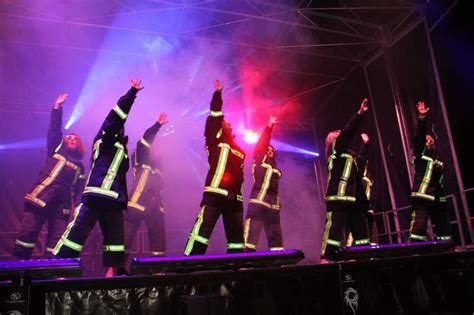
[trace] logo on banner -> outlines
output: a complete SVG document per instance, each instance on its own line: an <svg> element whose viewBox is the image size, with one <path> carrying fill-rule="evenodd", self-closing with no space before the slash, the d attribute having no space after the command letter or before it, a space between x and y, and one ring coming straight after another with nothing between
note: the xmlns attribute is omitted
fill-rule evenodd
<svg viewBox="0 0 474 315"><path fill-rule="evenodd" d="M19 292L14 292L10 294L10 299L13 301L18 301L21 297L21 293Z"/></svg>
<svg viewBox="0 0 474 315"><path fill-rule="evenodd" d="M358 300L359 298L357 290L351 287L347 287L344 293L344 300L347 306L348 305L352 310L354 315L355 315L358 308Z"/></svg>

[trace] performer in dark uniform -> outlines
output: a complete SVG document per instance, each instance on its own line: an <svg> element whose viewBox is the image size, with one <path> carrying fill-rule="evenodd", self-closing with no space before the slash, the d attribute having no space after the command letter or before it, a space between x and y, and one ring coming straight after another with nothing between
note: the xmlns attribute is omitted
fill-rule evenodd
<svg viewBox="0 0 474 315"><path fill-rule="evenodd" d="M82 202L75 211L73 220L69 223L66 230L54 249L54 254L63 258L74 258L78 257L89 234L94 225L98 221L103 234L103 264L108 267L107 276L111 275L115 272L124 274L124 227L123 212L127 207L128 199L126 181L126 173L129 167L127 148L128 137L124 134L124 125L137 94L142 88L140 80L131 80L132 88L119 99L117 105L109 112L98 133L94 140L92 156L92 165L82 197Z"/></svg>
<svg viewBox="0 0 474 315"><path fill-rule="evenodd" d="M32 191L25 195L25 210L21 230L15 244L13 256L23 259L29 259L32 255L38 235L44 223L48 223L47 249L48 257L66 226L74 201L78 202L85 180L83 165L81 161L85 152L85 147L80 137L74 133L70 133L63 138L61 128L63 111L62 106L69 94L63 94L58 96L52 110L50 124L47 137L47 158L41 171L37 182Z"/></svg>
<svg viewBox="0 0 474 315"><path fill-rule="evenodd" d="M353 139L362 120L363 115L368 109L367 104L368 100L364 99L357 113L352 117L347 125L343 129L330 132L326 139L326 155L328 162L328 180L326 198L327 214L327 218L322 247L322 258L328 260L337 260L340 249L344 246L341 243L344 237L344 229L348 224L353 234L355 246L370 244L367 222L366 211L358 205L362 196L366 199L365 195L358 184L357 167L354 162L357 155L348 148Z"/></svg>
<svg viewBox="0 0 474 315"><path fill-rule="evenodd" d="M366 133L362 133L361 136L363 142L362 143L357 156L356 161L357 168L358 172L358 178L361 180L362 190L365 193L366 199L361 196L361 201L357 203L361 208L366 209L366 211L369 232L370 245L378 245L378 231L375 218L375 209L373 205L372 191L374 182L368 170L368 159L369 137ZM353 242L353 238L350 232L348 238L347 246L352 246Z"/></svg>
<svg viewBox="0 0 474 315"><path fill-rule="evenodd" d="M162 113L154 124L146 130L143 136L137 143L136 150L133 156L133 172L134 182L131 197L128 203L128 210L125 214L126 248L127 251L131 248L140 224L144 222L147 227L151 255L156 256L160 256L165 254L166 245L165 234L164 207L162 198L163 180L163 175L158 166L157 159L152 157L151 149L156 135L163 124L167 123L167 115Z"/></svg>
<svg viewBox="0 0 474 315"><path fill-rule="evenodd" d="M270 117L268 124L256 145L254 150L253 171L254 183L252 189L245 222L244 233L246 251L255 251L257 246L262 227L264 227L268 243L269 250L283 250L283 241L280 220L280 202L278 192L278 185L282 174L277 166L274 146L270 145L272 129L274 125L277 121L276 117Z"/></svg>
<svg viewBox="0 0 474 315"><path fill-rule="evenodd" d="M411 191L412 207L412 221L410 231L410 241L427 241L427 222L429 217L434 225L433 229L437 240L451 240L451 234L449 218L449 214L446 207L446 193L444 187L443 163L436 154L434 137L427 133L427 123L426 118L429 108L425 108L425 102L421 101L417 103L418 115L418 123L417 130L414 141L414 150L413 163L415 171L412 192Z"/></svg>
<svg viewBox="0 0 474 315"><path fill-rule="evenodd" d="M240 252L244 251L242 194L243 182L243 169L245 154L235 141L235 137L232 133L231 125L224 120L224 115L222 111L222 92L223 86L217 79L214 83L215 91L211 102L210 113L206 121L205 131L206 145L208 153L209 170L206 179L201 208L187 243L184 254L189 255L203 254L206 252L210 236L218 218L222 213L227 242L227 252Z"/></svg>

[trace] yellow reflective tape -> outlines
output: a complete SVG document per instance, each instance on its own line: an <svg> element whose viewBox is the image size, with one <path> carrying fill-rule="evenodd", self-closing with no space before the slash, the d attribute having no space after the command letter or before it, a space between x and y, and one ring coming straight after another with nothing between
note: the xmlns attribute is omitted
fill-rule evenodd
<svg viewBox="0 0 474 315"><path fill-rule="evenodd" d="M31 243L20 241L22 240L17 239L15 242L15 244L25 248L31 249L35 247L35 243Z"/></svg>
<svg viewBox="0 0 474 315"><path fill-rule="evenodd" d="M92 193L99 194L111 197L115 199L117 199L119 195L117 192L108 189L104 189L99 187L88 186L84 188L84 193Z"/></svg>
<svg viewBox="0 0 474 315"><path fill-rule="evenodd" d="M58 160L58 161L53 168L46 178L38 185L35 188L29 195L32 198L36 198L39 193L40 193L47 187L56 179L66 163L65 159L63 160Z"/></svg>
<svg viewBox="0 0 474 315"><path fill-rule="evenodd" d="M151 148L152 145L147 141L143 138L141 138L139 142L148 148Z"/></svg>
<svg viewBox="0 0 474 315"><path fill-rule="evenodd" d="M122 119L125 120L127 117L127 113L124 112L119 106L120 105L115 105L117 106L113 107L113 111Z"/></svg>
<svg viewBox="0 0 474 315"><path fill-rule="evenodd" d="M210 114L210 116L215 117L220 117L224 115L222 111L212 111L211 109Z"/></svg>
<svg viewBox="0 0 474 315"><path fill-rule="evenodd" d="M221 148L217 165L215 173L210 185L210 186L214 188L218 188L222 179L226 166L229 153L230 145L220 143L219 146Z"/></svg>

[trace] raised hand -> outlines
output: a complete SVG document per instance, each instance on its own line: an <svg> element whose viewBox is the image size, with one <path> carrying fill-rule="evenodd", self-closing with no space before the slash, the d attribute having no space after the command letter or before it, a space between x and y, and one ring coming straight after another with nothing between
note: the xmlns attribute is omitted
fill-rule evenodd
<svg viewBox="0 0 474 315"><path fill-rule="evenodd" d="M278 123L278 120L276 116L270 116L268 122L268 126L270 126L270 127L275 124Z"/></svg>
<svg viewBox="0 0 474 315"><path fill-rule="evenodd" d="M165 113L160 113L159 118L158 116L157 122L162 125L167 123L168 122L167 118L167 114Z"/></svg>
<svg viewBox="0 0 474 315"><path fill-rule="evenodd" d="M218 80L216 80L213 82L215 90L220 92L221 91L222 91L224 87L220 81Z"/></svg>
<svg viewBox="0 0 474 315"><path fill-rule="evenodd" d="M368 100L369 99L365 98L364 99L362 102L358 111L358 114L362 114L366 112L368 109L367 102L368 104Z"/></svg>
<svg viewBox="0 0 474 315"><path fill-rule="evenodd" d="M130 82L131 82L131 86L139 91L143 89L145 87L141 86L141 80L137 79L131 79Z"/></svg>
<svg viewBox="0 0 474 315"><path fill-rule="evenodd" d="M54 105L54 109L58 109L62 107L62 104L66 101L68 97L68 93L63 93L65 94L60 94L57 98Z"/></svg>
<svg viewBox="0 0 474 315"><path fill-rule="evenodd" d="M363 142L367 144L369 141L369 136L365 133L363 133L360 135L363 141Z"/></svg>
<svg viewBox="0 0 474 315"><path fill-rule="evenodd" d="M419 101L416 106L418 110L419 115L421 116L425 116L426 114L426 113L431 109L426 107L424 101Z"/></svg>

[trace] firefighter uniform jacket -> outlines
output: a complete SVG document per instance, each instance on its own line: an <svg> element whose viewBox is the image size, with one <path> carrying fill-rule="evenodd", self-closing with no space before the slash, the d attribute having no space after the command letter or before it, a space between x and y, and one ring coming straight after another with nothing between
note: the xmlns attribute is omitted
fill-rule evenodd
<svg viewBox="0 0 474 315"><path fill-rule="evenodd" d="M243 179L244 179L243 170L245 154L239 146L235 143L233 139L226 139L226 135L223 133L222 124L224 117L222 110L222 96L220 91L216 91L213 95L211 102L210 114L206 121L205 129L206 147L208 155L209 170L205 181L204 196L223 196L229 199L234 200L242 201Z"/></svg>
<svg viewBox="0 0 474 315"><path fill-rule="evenodd" d="M96 137L93 145L92 160L92 165L83 194L82 201L86 203L93 200L97 197L104 201L111 201L111 205L117 206L121 209L126 209L128 200L126 184L126 173L129 167L129 162L126 145L127 138L123 136L123 129L130 110L132 106L138 90L132 87L127 93L120 98L116 106L110 111L102 125L100 130Z"/></svg>
<svg viewBox="0 0 474 315"><path fill-rule="evenodd" d="M130 200L127 206L144 212L148 207L157 207L163 212L163 207L161 194L163 187L163 176L155 161L150 158L150 151L155 137L161 126L161 124L157 122L155 124L146 130L142 138L138 141L133 160L133 169L134 183Z"/></svg>
<svg viewBox="0 0 474 315"><path fill-rule="evenodd" d="M414 166L415 172L412 192L411 193L411 197L413 198L430 201L446 202L446 193L444 187L443 162L436 157L433 149L431 150L426 147L426 139L427 123L425 117L419 117L417 130L414 141L414 154L412 162Z"/></svg>
<svg viewBox="0 0 474 315"><path fill-rule="evenodd" d="M254 181L249 202L262 205L268 208L280 210L280 202L278 192L278 186L282 173L277 167L275 158L270 158L266 155L267 149L270 143L272 128L267 126L264 130L260 138L255 147L253 165L253 177Z"/></svg>
<svg viewBox="0 0 474 315"><path fill-rule="evenodd" d="M348 147L355 134L355 132L362 120L362 115L355 114L333 142L331 148L331 154L328 158L328 180L326 198L325 196L326 203L331 202L342 202L355 203L358 191L357 186L358 186L357 167L354 162L355 158L353 154L349 151Z"/></svg>
<svg viewBox="0 0 474 315"><path fill-rule="evenodd" d="M67 214L73 206L73 198L77 202L84 185L85 178L83 165L80 160L73 156L74 154L67 151L62 145L62 134L61 130L62 114L62 108L56 109L53 108L47 138L47 158L40 172L39 179L32 191L25 195L26 206L27 205L26 209L33 211L47 206L50 201L54 198L57 205L62 208L64 213Z"/></svg>

